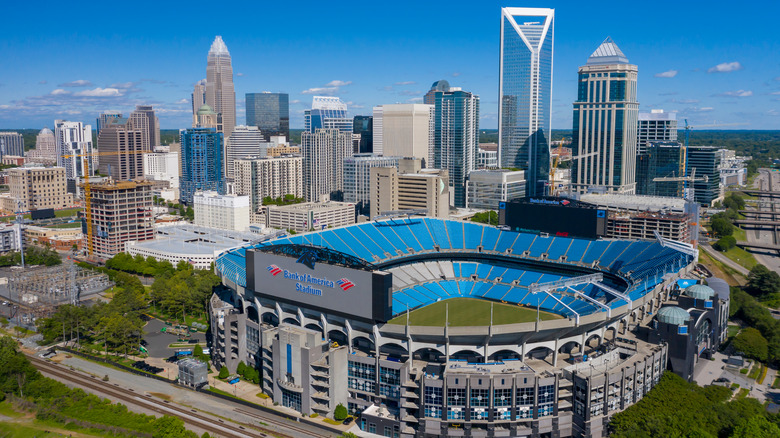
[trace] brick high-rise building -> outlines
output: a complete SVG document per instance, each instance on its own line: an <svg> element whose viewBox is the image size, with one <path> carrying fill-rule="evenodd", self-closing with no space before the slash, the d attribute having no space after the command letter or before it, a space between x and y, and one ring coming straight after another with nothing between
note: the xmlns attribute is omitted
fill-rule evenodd
<svg viewBox="0 0 780 438"><path fill-rule="evenodd" d="M109 258L120 252L125 251L126 243L130 241L142 241L154 239L154 224L152 212L153 199L152 188L154 183L143 181L121 181L96 184L91 184L91 201L90 205L91 221L85 225L92 228L92 235L91 244L92 254L103 259ZM85 234L85 246L90 247L89 236Z"/></svg>

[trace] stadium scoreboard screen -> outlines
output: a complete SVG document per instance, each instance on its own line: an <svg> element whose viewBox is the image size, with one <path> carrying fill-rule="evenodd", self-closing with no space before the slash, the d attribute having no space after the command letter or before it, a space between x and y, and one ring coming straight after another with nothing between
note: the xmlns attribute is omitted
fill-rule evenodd
<svg viewBox="0 0 780 438"><path fill-rule="evenodd" d="M544 232L558 236L572 236L590 238L597 238L607 235L607 211L588 204L563 198L549 197L529 197L521 199L499 203L499 224L512 230L537 233Z"/></svg>
<svg viewBox="0 0 780 438"><path fill-rule="evenodd" d="M391 317L392 305L392 296L390 291L392 284L392 274L380 271L371 271L318 262L314 253L296 257L265 252L254 248L246 251L247 286L258 296L327 313L373 322L386 322Z"/></svg>
<svg viewBox="0 0 780 438"><path fill-rule="evenodd" d="M32 221L33 220L48 219L57 217L55 215L54 209L50 208L48 209L39 209L30 211Z"/></svg>

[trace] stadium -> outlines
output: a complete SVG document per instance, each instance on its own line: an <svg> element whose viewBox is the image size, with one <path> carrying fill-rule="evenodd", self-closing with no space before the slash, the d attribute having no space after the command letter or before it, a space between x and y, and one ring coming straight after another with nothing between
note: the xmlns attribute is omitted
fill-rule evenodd
<svg viewBox="0 0 780 438"><path fill-rule="evenodd" d="M226 252L215 263L225 287L210 300L214 364L234 370L241 360L262 370L264 391L280 404L306 414L330 415L339 403L358 414L362 430L386 436L602 436L608 416L638 401L655 383L666 368L668 350L666 342L649 342L636 334L636 327L650 319L678 291L677 280L691 268L697 252L688 245L669 241L598 240L527 233L461 221L410 217L371 222L286 237Z"/></svg>

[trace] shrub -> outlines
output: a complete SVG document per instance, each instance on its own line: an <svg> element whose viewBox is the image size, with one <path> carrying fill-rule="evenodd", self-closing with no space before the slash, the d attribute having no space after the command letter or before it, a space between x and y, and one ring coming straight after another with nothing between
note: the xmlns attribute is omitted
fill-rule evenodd
<svg viewBox="0 0 780 438"><path fill-rule="evenodd" d="M736 246L736 241L735 237L731 236L725 236L718 240L714 245L715 249L716 249L722 252L728 251Z"/></svg>
<svg viewBox="0 0 780 438"><path fill-rule="evenodd" d="M338 404L334 411L334 419L338 421L342 421L347 418L348 414L347 408L342 405L344 404Z"/></svg>
<svg viewBox="0 0 780 438"><path fill-rule="evenodd" d="M218 378L222 379L226 379L228 377L229 373L229 372L226 366L223 365L220 370L218 376Z"/></svg>

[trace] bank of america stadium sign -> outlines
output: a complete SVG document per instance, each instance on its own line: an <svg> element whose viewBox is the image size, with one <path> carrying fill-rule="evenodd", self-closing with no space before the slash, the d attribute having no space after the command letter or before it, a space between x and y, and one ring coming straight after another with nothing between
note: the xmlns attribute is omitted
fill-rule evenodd
<svg viewBox="0 0 780 438"><path fill-rule="evenodd" d="M338 287L345 291L356 286L353 282L346 278L342 278L336 282L324 277L316 277L306 273L293 272L281 268L276 265L268 265L267 270L274 278L279 274L283 274L284 279L295 281L295 288L297 292L318 296L322 296L323 290L316 286L332 288Z"/></svg>

